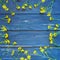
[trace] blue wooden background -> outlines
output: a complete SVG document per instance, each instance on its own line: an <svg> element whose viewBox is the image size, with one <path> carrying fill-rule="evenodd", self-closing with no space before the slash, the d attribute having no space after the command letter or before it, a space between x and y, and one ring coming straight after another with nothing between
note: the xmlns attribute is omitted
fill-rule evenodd
<svg viewBox="0 0 60 60"><path fill-rule="evenodd" d="M60 6L59 8L60 4L60 0L55 0L54 5L53 3L52 15L54 18L55 19L51 22L50 20L49 22L49 17L46 16L46 14L39 14L40 8L40 6L35 9L34 7L32 10L27 9L26 11L16 10L16 6L15 6L14 2L13 2L10 0L9 1L9 3L7 5L11 10L16 12L16 14L13 18L10 14L10 12L11 11L5 12L2 8L0 3L0 18L2 18L6 15L4 14L9 14L9 18L10 16L12 20L10 24L7 24L7 22L5 22L2 20L0 20L0 26L3 25L5 25L6 26L8 30L9 38L11 40L11 44L12 46L12 42L16 41L18 43L17 46L50 46L49 39L49 34L50 32L54 32L53 29L49 30L48 29L48 25L54 26L53 27L54 29L55 24L60 24ZM15 60L15 59L16 55L18 59L19 60L19 58L22 56L26 56L22 54L19 55L21 56L17 56L18 52L17 54L17 48L8 48L10 49L6 48L2 48L0 47L0 56L2 59L3 60ZM30 55L32 55L32 59L30 60L49 60L38 51L38 47L34 48L35 47L31 48L23 48L25 49L29 51L30 51ZM49 47L47 50L48 54L52 57L57 59L55 60L60 60L60 48L55 46L55 47L51 49ZM60 46L60 35L58 35L55 39L55 43L59 46ZM36 56L31 53L35 48L38 52L38 53L42 55L43 56ZM10 55L12 50L14 49L16 51L15 56L15 57L13 57ZM37 3L41 0L36 1L38 0L31 0L30 3L30 4L34 5L32 4ZM46 0L46 3L44 4L41 5L43 6L47 6L50 2L52 0ZM20 1L22 2L15 2L21 6L25 0ZM4 39L5 38L0 38L0 41L3 41ZM60 26L57 32L60 33ZM1 45L0 46L5 46L7 46L3 44ZM8 53L4 53L7 51L8 49ZM0 33L4 34L5 33L1 32ZM2 0L4 1L6 0Z"/></svg>

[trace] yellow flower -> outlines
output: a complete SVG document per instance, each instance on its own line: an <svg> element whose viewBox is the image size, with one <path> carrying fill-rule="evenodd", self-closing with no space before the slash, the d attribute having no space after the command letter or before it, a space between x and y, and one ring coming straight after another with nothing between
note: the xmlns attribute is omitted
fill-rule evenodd
<svg viewBox="0 0 60 60"><path fill-rule="evenodd" d="M49 18L50 22L51 21L55 19L52 17Z"/></svg>
<svg viewBox="0 0 60 60"><path fill-rule="evenodd" d="M33 6L29 5L29 9L32 9L32 7Z"/></svg>
<svg viewBox="0 0 60 60"><path fill-rule="evenodd" d="M55 38L57 35L57 33L55 31L53 35Z"/></svg>
<svg viewBox="0 0 60 60"><path fill-rule="evenodd" d="M10 40L7 39L5 40L4 41L5 44L10 44Z"/></svg>
<svg viewBox="0 0 60 60"><path fill-rule="evenodd" d="M27 58L24 59L27 60Z"/></svg>
<svg viewBox="0 0 60 60"><path fill-rule="evenodd" d="M40 9L40 13L46 13L46 8L45 7L41 7Z"/></svg>
<svg viewBox="0 0 60 60"><path fill-rule="evenodd" d="M17 10L20 10L21 7L18 5L16 7Z"/></svg>
<svg viewBox="0 0 60 60"><path fill-rule="evenodd" d="M41 0L42 4L43 3L47 0Z"/></svg>
<svg viewBox="0 0 60 60"><path fill-rule="evenodd" d="M26 50L25 49L24 54L28 54L28 51Z"/></svg>
<svg viewBox="0 0 60 60"><path fill-rule="evenodd" d="M37 51L35 50L34 49L33 54L37 54Z"/></svg>
<svg viewBox="0 0 60 60"><path fill-rule="evenodd" d="M28 5L29 4L25 3L24 6L27 7Z"/></svg>
<svg viewBox="0 0 60 60"><path fill-rule="evenodd" d="M58 28L59 26L59 24L54 25Z"/></svg>
<svg viewBox="0 0 60 60"><path fill-rule="evenodd" d="M22 47L18 47L18 51L21 51L22 49Z"/></svg>
<svg viewBox="0 0 60 60"><path fill-rule="evenodd" d="M8 11L9 9L10 8L6 8L5 11Z"/></svg>
<svg viewBox="0 0 60 60"><path fill-rule="evenodd" d="M50 44L53 44L53 41L51 39Z"/></svg>
<svg viewBox="0 0 60 60"><path fill-rule="evenodd" d="M5 18L8 19L9 17L10 16L6 15Z"/></svg>
<svg viewBox="0 0 60 60"><path fill-rule="evenodd" d="M21 49L21 52L24 52L24 49Z"/></svg>
<svg viewBox="0 0 60 60"><path fill-rule="evenodd" d="M9 35L7 33L3 35L6 37L4 38L8 38Z"/></svg>
<svg viewBox="0 0 60 60"><path fill-rule="evenodd" d="M55 27L54 29L55 31L59 29Z"/></svg>
<svg viewBox="0 0 60 60"><path fill-rule="evenodd" d="M39 4L34 4L34 8L36 8L38 5Z"/></svg>
<svg viewBox="0 0 60 60"><path fill-rule="evenodd" d="M23 5L22 8L24 10L27 8Z"/></svg>
<svg viewBox="0 0 60 60"><path fill-rule="evenodd" d="M7 19L8 25L11 21L11 18L9 18Z"/></svg>
<svg viewBox="0 0 60 60"><path fill-rule="evenodd" d="M15 14L15 12L11 12L11 15L14 16Z"/></svg>
<svg viewBox="0 0 60 60"><path fill-rule="evenodd" d="M18 43L15 41L14 40L13 45L16 45Z"/></svg>
<svg viewBox="0 0 60 60"><path fill-rule="evenodd" d="M15 52L15 50L12 50L11 56L12 55L13 56Z"/></svg>
<svg viewBox="0 0 60 60"><path fill-rule="evenodd" d="M45 51L43 47L38 48L41 50L39 51L43 53Z"/></svg>
<svg viewBox="0 0 60 60"><path fill-rule="evenodd" d="M25 58L23 57L21 57L20 60L25 60Z"/></svg>
<svg viewBox="0 0 60 60"><path fill-rule="evenodd" d="M47 16L51 16L51 12L49 12L48 11Z"/></svg>
<svg viewBox="0 0 60 60"><path fill-rule="evenodd" d="M49 36L52 37L53 35L54 34L50 33Z"/></svg>
<svg viewBox="0 0 60 60"><path fill-rule="evenodd" d="M49 46L44 46L45 49L49 48L47 47Z"/></svg>
<svg viewBox="0 0 60 60"><path fill-rule="evenodd" d="M29 55L27 55L27 59L30 60L31 58L31 56Z"/></svg>
<svg viewBox="0 0 60 60"><path fill-rule="evenodd" d="M7 4L3 4L2 7L5 11L8 11L10 9L5 5Z"/></svg>
<svg viewBox="0 0 60 60"><path fill-rule="evenodd" d="M3 4L2 7L4 9L6 9L7 8L6 4Z"/></svg>
<svg viewBox="0 0 60 60"><path fill-rule="evenodd" d="M48 29L52 28L50 27L52 26L48 25Z"/></svg>
<svg viewBox="0 0 60 60"><path fill-rule="evenodd" d="M52 35L50 38L49 36L49 40L53 40L53 39Z"/></svg>
<svg viewBox="0 0 60 60"><path fill-rule="evenodd" d="M5 32L7 31L7 28L6 27L2 25L1 30Z"/></svg>

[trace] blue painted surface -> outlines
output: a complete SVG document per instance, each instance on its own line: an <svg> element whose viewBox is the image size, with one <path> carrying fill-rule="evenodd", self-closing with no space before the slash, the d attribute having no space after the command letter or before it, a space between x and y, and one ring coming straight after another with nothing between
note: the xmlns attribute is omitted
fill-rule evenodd
<svg viewBox="0 0 60 60"><path fill-rule="evenodd" d="M60 24L60 15L53 15L54 19L51 23L51 21L49 21L49 17L45 16L47 15L42 15L38 14L40 15L15 15L15 16L11 18L11 23L9 24L8 25L6 20L4 21L5 20L0 20L0 23L1 25L5 25L6 26L8 30L48 30L48 25L51 25L53 28L50 30L54 30L53 29L55 25L56 24L58 24L56 23ZM4 15L0 16L0 17L4 17ZM60 28L57 29L60 30ZM11 17L11 16L10 15L10 17Z"/></svg>
<svg viewBox="0 0 60 60"><path fill-rule="evenodd" d="M10 31L9 33L8 31L9 37L9 39L12 41L11 44L12 46L12 42L16 41L17 41L18 45L24 45L28 46L26 45L31 46L43 46L47 45L48 46L49 45L49 41L48 36L49 38L49 32L45 31L37 32L33 32L21 31L23 32L19 31ZM1 42L1 40L4 41L4 39L2 39L0 40ZM44 34L44 35L43 36L43 34Z"/></svg>
<svg viewBox="0 0 60 60"><path fill-rule="evenodd" d="M55 32L53 31L52 31L53 29L51 29L51 31L46 31L48 30L48 27L46 26L50 25L53 26L54 29L55 23L56 25L57 23L60 24L60 10L59 5L60 7L60 1L59 0L55 0L55 3L53 5L52 15L54 18L55 19L51 22L50 20L49 22L49 17L46 16L46 14L39 14L40 9L40 5L38 8L35 9L34 7L32 10L27 9L24 11L18 10L20 11L16 10L16 8L14 2L13 2L10 0L9 0L9 4L6 5L11 9L11 10L16 12L16 14L13 18L11 15L8 16L12 18L10 19L12 19L10 24L7 24L7 22L2 20L0 20L0 26L3 25L5 25L9 31L7 33L9 34L9 38L7 38L11 40L11 44L9 45L12 45L12 42L16 41L18 43L17 46L19 45L20 46L50 46L49 39L49 33L51 32ZM26 57L22 52L18 57L18 53L17 48L2 48L0 47L0 56L2 59L3 60L15 60L15 58L19 58L16 60L20 60L18 59L23 56ZM24 48L24 49L29 51L29 53L32 57L32 59L30 60L47 60L49 59L40 52L39 51L39 48L34 48L35 47L31 48ZM47 51L50 57L56 58L56 60L60 60L59 56L60 54L60 49L57 47L51 49L49 48L48 47ZM1 8L1 4L0 6L0 18L2 18L6 15L3 15L11 12L10 11L6 12ZM55 39L54 43L56 43L59 47L60 45L60 39L59 41L60 37L60 34L58 34L58 35ZM38 53L42 55L43 56L39 56L37 54L36 56L32 54L32 53L34 49L36 49L38 52ZM52 1L50 0L46 0L48 1L44 4L41 4L41 6L45 6L50 5L48 4ZM17 51L15 53L15 57L12 57L11 55L11 51L13 50ZM33 3L36 3L40 1L41 0L36 1L38 0L33 1L35 0L33 0L29 3L33 5ZM22 0L22 2L16 2L21 6L25 0ZM5 39L0 37L0 41L4 41ZM5 46L7 46L3 44L1 45L0 46ZM8 49L8 53L4 53L7 51ZM38 31L33 31L34 30L40 30ZM2 34L6 33L4 32L5 33L1 32L0 32ZM59 33L60 33L60 31L56 31ZM59 29L57 30L60 30L60 26ZM32 31L30 31L31 29Z"/></svg>
<svg viewBox="0 0 60 60"><path fill-rule="evenodd" d="M27 56L22 53L19 53L19 55L18 55L18 51L17 48L10 48L8 49L8 48L0 48L0 54L2 57L3 60L15 60L15 59L18 59L19 60L20 59L20 57L24 56L25 57ZM31 60L36 60L37 58L38 60L41 59L41 60L48 60L48 58L47 59L46 56L39 51L39 48L24 48L25 50L28 50L30 55L32 55L32 59ZM51 57L57 60L60 60L60 58L58 57L60 55L60 48L48 48L46 51L48 52L48 54ZM31 53L34 51L34 49L37 50L39 55L35 55ZM13 57L11 55L12 50L15 50L15 55ZM40 55L40 56L39 56Z"/></svg>

